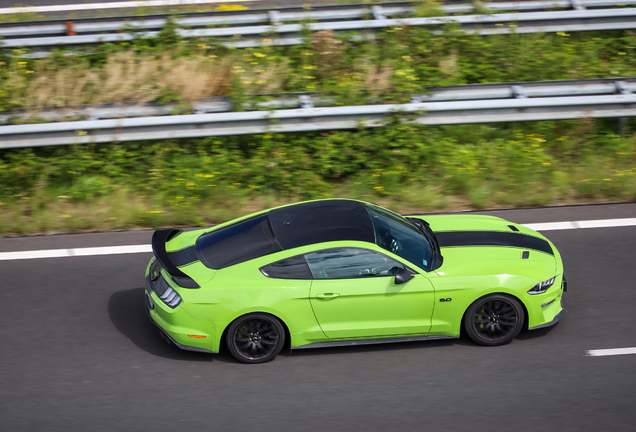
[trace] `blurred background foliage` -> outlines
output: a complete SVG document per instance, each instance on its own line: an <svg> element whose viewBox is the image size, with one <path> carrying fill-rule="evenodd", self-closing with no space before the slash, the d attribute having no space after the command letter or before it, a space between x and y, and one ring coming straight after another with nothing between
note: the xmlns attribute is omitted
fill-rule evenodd
<svg viewBox="0 0 636 432"><path fill-rule="evenodd" d="M434 127L396 122L381 128L306 134L268 134L150 142L79 145L8 150L0 156L0 233L42 232L72 229L111 229L178 224L201 225L222 221L252 211L297 200L330 197L358 198L380 203L398 211L409 212L455 209L531 206L600 201L632 201L636 199L635 137L614 134L615 122L584 119L575 121Z"/></svg>
<svg viewBox="0 0 636 432"><path fill-rule="evenodd" d="M387 127L302 134L267 134L149 142L77 145L0 151L0 234L15 234L75 230L210 224L266 207L304 199L339 196L371 200L403 212L477 208L529 206L599 201L632 201L636 199L636 141L633 121L618 135L616 119L433 127L411 124L398 115ZM122 44L103 44L93 52L68 57L62 50L45 60L23 59L20 49L0 57L0 110L23 108L37 110L45 107L132 101L179 102L186 106L200 97L229 96L239 103L251 95L298 91L319 91L334 97L337 105L408 102L412 94L425 93L432 87L461 84L634 76L636 36L632 31L542 34L517 34L483 37L466 35L449 24L442 35L416 27L393 28L376 34L375 40L353 42L330 31L307 33L304 45L239 50L223 48L213 39L179 39L171 22L156 39L139 38Z"/></svg>

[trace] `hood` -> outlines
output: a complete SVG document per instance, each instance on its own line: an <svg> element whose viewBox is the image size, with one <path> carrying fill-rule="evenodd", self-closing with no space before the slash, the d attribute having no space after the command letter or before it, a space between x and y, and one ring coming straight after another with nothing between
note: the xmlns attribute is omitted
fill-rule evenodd
<svg viewBox="0 0 636 432"><path fill-rule="evenodd" d="M491 245L517 247L530 249L554 255L553 248L547 239L539 233L529 228L497 217L482 215L437 215L417 218L426 221L438 238L441 247L469 245Z"/></svg>
<svg viewBox="0 0 636 432"><path fill-rule="evenodd" d="M496 217L480 215L436 215L432 216L418 217L429 223L438 240L444 261L439 271L444 273L459 276L470 276L500 274L511 274L524 275L540 281L553 277L559 269L558 261L560 257L549 241L539 233L523 226Z"/></svg>
<svg viewBox="0 0 636 432"><path fill-rule="evenodd" d="M444 215L416 216L416 218L424 220L429 223L431 229L436 232L441 231L494 231L515 232L509 226L513 226L521 231L529 231L540 236L541 235L532 230L498 217L483 215L477 215L467 214L465 215Z"/></svg>

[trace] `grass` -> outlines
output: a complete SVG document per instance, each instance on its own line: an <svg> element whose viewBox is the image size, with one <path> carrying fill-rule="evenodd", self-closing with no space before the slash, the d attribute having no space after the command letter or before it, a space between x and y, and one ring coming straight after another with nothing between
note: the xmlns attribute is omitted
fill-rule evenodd
<svg viewBox="0 0 636 432"><path fill-rule="evenodd" d="M173 226L209 226L261 210L307 199L302 196L255 195L243 192L222 196L203 202L185 202L180 206L156 205L154 197L129 191L123 191L100 197L99 201L75 203L63 198L52 200L48 197L37 198L0 205L0 236L46 234L66 232L80 232L124 230ZM370 201L404 214L432 213L436 212L544 206L610 202L636 202L636 182L632 179L628 184L619 186L622 192L607 194L603 191L608 187L616 189L619 185L603 184L604 172L592 174L601 180L594 183L577 181L575 173L567 179L569 188L548 188L508 191L500 191L492 184L478 184L468 190L467 195L447 195L442 185L413 184L399 193L389 196L380 195L368 189L362 190L353 184L345 184L323 197L349 198Z"/></svg>
<svg viewBox="0 0 636 432"><path fill-rule="evenodd" d="M259 210L306 199L340 197L371 201L403 213L416 213L458 210L543 206L587 203L636 201L636 135L619 136L610 131L611 121L575 121L443 127L397 124L381 129L333 132L328 134L268 135L157 142L8 150L0 160L0 235L18 235L56 232L101 231L168 226L206 226Z"/></svg>
<svg viewBox="0 0 636 432"><path fill-rule="evenodd" d="M206 57L193 56L185 59L175 59L165 54L159 57L151 56L139 56L129 50L110 55L100 69L90 68L87 61L61 70L52 70L52 62L43 62L38 64L34 71L35 77L30 83L30 88L17 103L22 106L40 108L48 106L71 106L117 102L141 102L154 101L170 95L179 95L182 100L190 102L200 98L223 94L229 72L229 63L224 59L216 61Z"/></svg>

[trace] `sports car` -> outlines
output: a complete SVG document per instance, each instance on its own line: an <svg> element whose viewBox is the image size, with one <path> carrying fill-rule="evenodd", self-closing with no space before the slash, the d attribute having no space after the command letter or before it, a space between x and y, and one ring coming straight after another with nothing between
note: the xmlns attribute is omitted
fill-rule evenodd
<svg viewBox="0 0 636 432"><path fill-rule="evenodd" d="M211 228L188 231L177 229L156 230L151 241L154 255L146 268L145 309L165 340L182 349L216 354L223 345L236 360L246 363L262 363L274 359L284 346L292 350L311 348L455 338L464 333L478 344L492 346L510 343L523 328L534 329L555 325L566 312L561 301L567 288L561 256L550 240L529 228L496 217L479 215L437 215L404 217L374 204L344 199L328 199L293 204L255 213Z"/></svg>

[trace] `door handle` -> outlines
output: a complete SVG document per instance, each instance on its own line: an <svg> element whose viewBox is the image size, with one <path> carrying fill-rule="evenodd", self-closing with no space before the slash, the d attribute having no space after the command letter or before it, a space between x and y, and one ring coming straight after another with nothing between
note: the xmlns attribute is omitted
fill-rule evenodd
<svg viewBox="0 0 636 432"><path fill-rule="evenodd" d="M331 299L336 298L340 296L338 293L323 293L317 295L316 298L321 299Z"/></svg>

